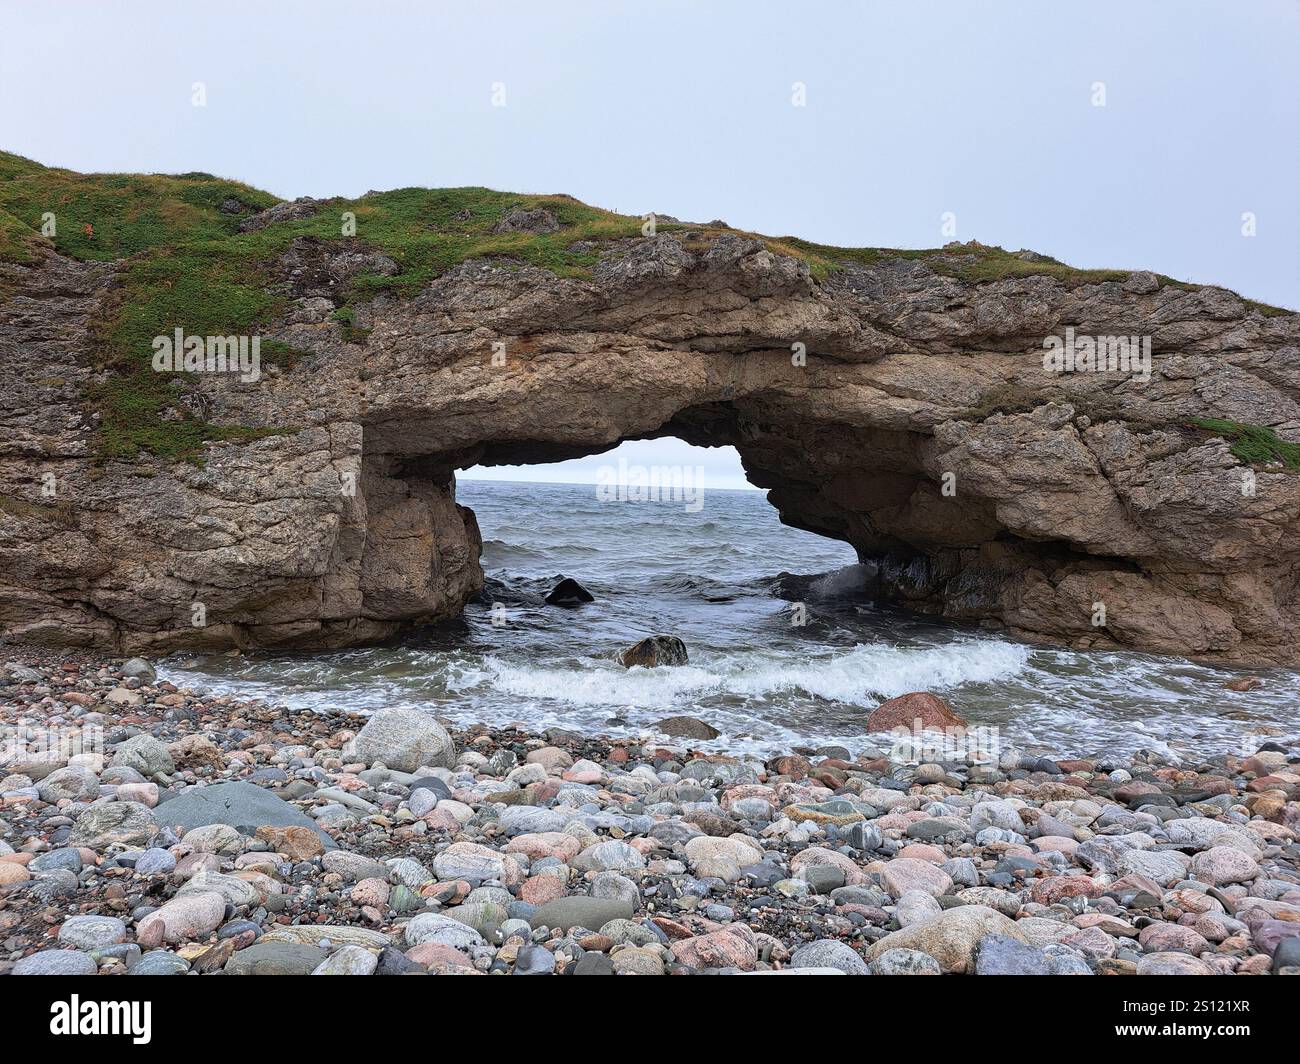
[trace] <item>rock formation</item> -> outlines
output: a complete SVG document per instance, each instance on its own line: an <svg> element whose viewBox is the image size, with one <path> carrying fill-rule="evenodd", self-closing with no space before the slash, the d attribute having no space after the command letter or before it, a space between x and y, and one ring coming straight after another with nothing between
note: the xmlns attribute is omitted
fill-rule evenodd
<svg viewBox="0 0 1300 1064"><path fill-rule="evenodd" d="M82 261L43 246L25 263L0 263L0 354L8 372L0 397L0 633L11 639L151 652L183 648L342 646L385 638L410 625L454 617L482 584L475 516L455 501L455 471L476 464L543 463L607 450L623 440L673 435L699 445L731 445L787 524L850 542L878 574L875 592L925 613L1079 647L1130 647L1235 662L1296 663L1300 616L1300 477L1282 460L1247 463L1242 438L1300 442L1300 315L1258 307L1223 289L1175 284L1145 271L1096 277L1064 270L971 277L983 248L846 257L830 270L814 269L797 246L704 226L583 245L592 264L585 277L497 258L468 258L406 294L378 287L370 298L338 294L359 269L392 276L405 267L371 246L297 236L269 267L281 302L259 333L296 357L246 383L233 374L195 373L176 390L176 417L199 409L210 424L260 430L204 442L200 462L98 453L94 392L114 377L97 356L101 321L120 310L122 261ZM1078 335L1150 337L1151 373L1045 370L1044 339ZM242 240L314 221L288 209ZM506 216L506 239L562 240L564 233L516 234L518 215ZM1230 432L1205 427L1209 418L1236 423Z"/></svg>

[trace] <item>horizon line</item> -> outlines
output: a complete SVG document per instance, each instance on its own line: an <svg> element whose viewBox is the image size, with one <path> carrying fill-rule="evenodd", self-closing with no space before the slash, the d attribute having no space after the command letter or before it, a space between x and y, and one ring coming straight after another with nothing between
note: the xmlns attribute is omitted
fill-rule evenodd
<svg viewBox="0 0 1300 1064"><path fill-rule="evenodd" d="M470 476L459 475L455 478L457 484L465 482L481 482L528 485L543 484L558 486L600 487L596 481L520 480L494 477ZM752 491L761 492L765 490L746 482L748 487L715 487L703 486L701 490L714 491L735 491L739 492Z"/></svg>

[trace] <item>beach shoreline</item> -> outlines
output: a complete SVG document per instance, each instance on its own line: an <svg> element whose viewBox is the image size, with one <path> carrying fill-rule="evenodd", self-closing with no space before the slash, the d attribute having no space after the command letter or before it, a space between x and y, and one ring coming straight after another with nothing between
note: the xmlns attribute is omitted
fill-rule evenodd
<svg viewBox="0 0 1300 1064"><path fill-rule="evenodd" d="M444 730L431 715L391 709L368 717L201 694L154 679L152 666L85 652L0 645L0 724L10 740L0 772L0 973L672 974L818 970L831 974L1267 974L1300 966L1300 752L1271 741L1249 757L1222 755L1178 766L1148 757L1006 757L995 767L949 762L904 763L832 749L767 758L694 755L689 738L611 738L482 726ZM49 747L80 733L82 750L50 758L34 748L43 730Z"/></svg>

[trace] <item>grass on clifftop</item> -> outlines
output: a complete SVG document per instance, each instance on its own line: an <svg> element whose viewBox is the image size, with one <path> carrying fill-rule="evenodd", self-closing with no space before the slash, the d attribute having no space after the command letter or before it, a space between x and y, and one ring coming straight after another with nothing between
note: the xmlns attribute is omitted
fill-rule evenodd
<svg viewBox="0 0 1300 1064"><path fill-rule="evenodd" d="M639 235L643 220L588 206L567 196L519 195L479 188L407 189L322 201L316 214L241 234L240 221L279 202L271 194L202 172L177 175L79 174L0 151L0 261L32 262L42 242L78 260L120 260L119 287L98 330L98 363L112 374L87 397L101 416L100 455L106 458L129 458L143 450L167 459L194 459L206 441L258 434L256 430L214 426L176 402L187 375L153 372L151 339L181 326L190 335L250 335L275 323L291 295L275 276L276 263L297 237L310 236L356 250L384 253L399 265L397 274L360 273L339 294L335 319L345 339L364 341L350 304L386 292L398 297L412 296L441 274L469 259L488 258L543 267L563 277L589 277L603 242ZM1070 285L1125 278L1127 271L1077 270L1053 260L1028 261L1004 250L977 245L915 251L834 248L793 238L762 238L773 251L804 259L819 280L853 263L869 265L891 256L924 260L931 269L977 283L1024 275L1050 275ZM492 232L504 214L514 208L548 210L561 225L554 233ZM706 238L728 230L721 226L659 222L660 232L683 231ZM266 364L287 353L264 341L262 351ZM344 213L355 216L355 236L342 236ZM48 212L55 218L53 237L40 232Z"/></svg>
<svg viewBox="0 0 1300 1064"><path fill-rule="evenodd" d="M88 174L49 168L12 154L0 153L0 259L29 263L43 240L65 255L82 260L121 260L120 285L99 331L98 362L113 374L88 397L101 416L100 455L107 458L128 458L143 450L167 459L195 458L205 441L249 435L255 431L211 425L176 404L187 375L157 373L152 370L152 339L180 327L192 335L249 335L271 324L281 314L287 295L272 276L275 263L297 237L309 236L387 255L401 267L397 275L361 274L341 296L367 299L382 291L408 297L454 266L471 258L490 257L530 263L566 276L587 276L598 255L575 242L608 240L639 234L641 221L590 207L564 196L520 196L483 189L402 189L351 200L325 200L316 214L241 234L240 221L279 202L273 195L201 172L177 176ZM562 225L554 234L492 233L504 212L515 207L548 209ZM347 339L364 339L345 306L337 319ZM355 215L356 238L342 237L343 213ZM54 214L54 236L40 235L47 212ZM262 343L264 362L274 361L275 344ZM237 213L221 210L231 200L241 205Z"/></svg>
<svg viewBox="0 0 1300 1064"><path fill-rule="evenodd" d="M1222 437L1229 443L1231 452L1239 461L1250 465L1280 463L1287 469L1300 470L1300 444L1281 440L1271 428L1240 423L1224 419L1208 418L1197 418L1192 422L1199 427Z"/></svg>

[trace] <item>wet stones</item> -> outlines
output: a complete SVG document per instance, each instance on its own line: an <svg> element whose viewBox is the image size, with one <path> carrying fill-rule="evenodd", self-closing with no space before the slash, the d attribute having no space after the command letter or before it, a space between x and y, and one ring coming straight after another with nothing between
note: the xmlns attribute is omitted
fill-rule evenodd
<svg viewBox="0 0 1300 1064"><path fill-rule="evenodd" d="M699 741L706 741L716 738L721 734L718 730L705 722L691 716L674 716L657 721L654 726L661 733L671 737L693 739ZM636 647L624 651L624 665L628 664L627 658ZM681 663L685 663L685 650L683 645ZM672 665L679 662L667 662ZM643 662L632 662L639 665Z"/></svg>
<svg viewBox="0 0 1300 1064"><path fill-rule="evenodd" d="M870 713L866 722L867 730L873 732L887 732L899 728L912 731L918 722L922 730L942 730L948 728L964 728L967 722L942 699L928 692L914 692L886 700Z"/></svg>
<svg viewBox="0 0 1300 1064"><path fill-rule="evenodd" d="M1233 776L1213 762L1177 769L1152 756L1055 762L1068 781L1040 766L1041 758L1009 752L1004 776L975 780L958 764L905 765L846 749L806 750L770 760L699 752L648 737L612 741L553 729L545 735L479 725L465 731L453 762L419 773L347 759L368 720L154 691L111 738L113 749L169 750L176 766L167 783L143 782L148 760L85 774L79 762L64 776L73 795L97 782L97 795L43 803L36 786L69 766L25 766L0 778L6 833L0 843L0 894L14 921L0 974L46 967L100 973L533 974L813 973L994 974L1268 973L1299 968L1300 913L1294 807L1284 793L1274 821L1251 814L1250 770ZM1137 781L1176 803L1123 805L1113 792ZM187 736L210 744L216 756L187 765L173 753ZM134 797L143 785L160 792L149 819ZM1262 756L1256 767L1278 775L1291 771ZM154 710L162 700L182 713L174 722ZM97 848L78 840L77 830L104 838ZM0 715L31 712L0 701Z"/></svg>
<svg viewBox="0 0 1300 1064"><path fill-rule="evenodd" d="M688 664L687 648L680 638L668 635L655 635L643 639L621 652L620 661L626 668L637 667L679 666ZM695 733L685 737L700 738L700 732L713 731L712 735L704 734L704 738L717 737L717 731L693 718L666 718L674 728L685 728ZM665 733L683 735L683 730Z"/></svg>

